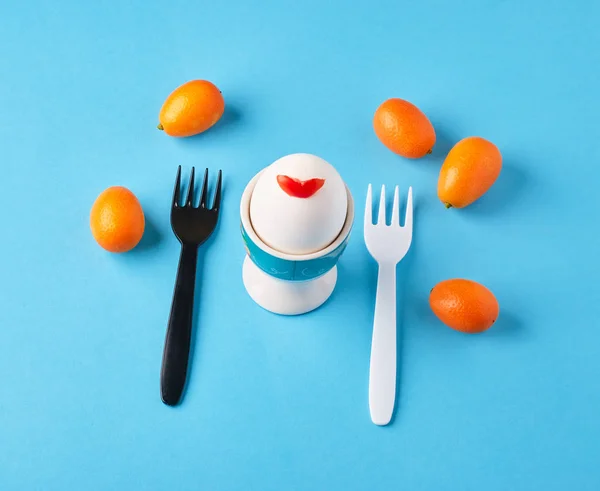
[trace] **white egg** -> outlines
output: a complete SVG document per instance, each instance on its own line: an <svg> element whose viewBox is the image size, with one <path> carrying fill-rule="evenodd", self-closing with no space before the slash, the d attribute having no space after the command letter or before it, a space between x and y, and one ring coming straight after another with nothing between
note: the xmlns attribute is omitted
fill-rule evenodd
<svg viewBox="0 0 600 491"><path fill-rule="evenodd" d="M348 203L346 188L342 178L332 165L315 155L299 153L282 157L263 170L257 181L250 200L250 219L255 232L265 244L278 251L288 254L308 254L322 250L333 242L341 231L346 219Z"/></svg>

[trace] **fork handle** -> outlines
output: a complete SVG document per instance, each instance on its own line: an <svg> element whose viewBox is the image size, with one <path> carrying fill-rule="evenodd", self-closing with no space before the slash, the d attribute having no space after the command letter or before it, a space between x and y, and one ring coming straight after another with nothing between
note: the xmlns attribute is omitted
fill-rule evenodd
<svg viewBox="0 0 600 491"><path fill-rule="evenodd" d="M172 406L178 403L182 395L186 380L191 341L194 295L198 250L196 246L183 245L181 251L174 292L164 348L161 372L161 397L164 403Z"/></svg>
<svg viewBox="0 0 600 491"><path fill-rule="evenodd" d="M396 264L380 264L378 274L377 289L371 350L369 382L369 405L372 422L378 425L387 425L390 421L393 413L396 387Z"/></svg>

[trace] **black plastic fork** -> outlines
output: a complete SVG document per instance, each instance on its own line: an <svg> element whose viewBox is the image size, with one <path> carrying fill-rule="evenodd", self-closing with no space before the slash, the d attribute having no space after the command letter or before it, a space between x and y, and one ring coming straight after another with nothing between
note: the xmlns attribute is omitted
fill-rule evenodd
<svg viewBox="0 0 600 491"><path fill-rule="evenodd" d="M186 381L191 340L198 249L211 235L217 224L221 199L222 172L219 171L215 193L212 207L208 207L207 199L208 169L205 170L199 206L194 208L194 179L195 169L192 168L187 196L183 207L181 203L181 166L178 167L171 211L171 228L181 244L181 252L164 348L161 372L161 398L164 403L171 406L176 405L181 398Z"/></svg>

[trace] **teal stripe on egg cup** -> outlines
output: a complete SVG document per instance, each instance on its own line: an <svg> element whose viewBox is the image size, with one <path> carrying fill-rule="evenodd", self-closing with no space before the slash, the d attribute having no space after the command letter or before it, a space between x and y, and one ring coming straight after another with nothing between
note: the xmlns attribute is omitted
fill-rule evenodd
<svg viewBox="0 0 600 491"><path fill-rule="evenodd" d="M354 202L349 190L346 186L348 198L348 208L345 223L339 235L328 247L314 253L302 255L293 255L281 253L267 246L257 235L253 230L249 216L250 197L260 173L251 180L243 194L240 208L241 220L240 228L247 254L256 266L270 276L281 280L297 282L314 280L334 268L347 246L353 224L354 214Z"/></svg>

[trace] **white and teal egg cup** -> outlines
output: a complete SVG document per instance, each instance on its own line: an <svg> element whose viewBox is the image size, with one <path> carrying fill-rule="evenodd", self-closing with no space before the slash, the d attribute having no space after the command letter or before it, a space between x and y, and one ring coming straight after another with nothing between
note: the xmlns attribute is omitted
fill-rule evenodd
<svg viewBox="0 0 600 491"><path fill-rule="evenodd" d="M345 249L349 239L354 219L354 203L350 190L346 187L348 205L345 222L340 233L332 243L320 251L308 254L297 255L281 253L265 244L254 231L250 217L250 200L261 170L247 185L243 193L240 206L241 232L247 254L243 264L243 280L245 288L252 299L263 308L271 312L283 315L297 315L309 312L319 307L331 296L337 281L337 263Z"/></svg>

